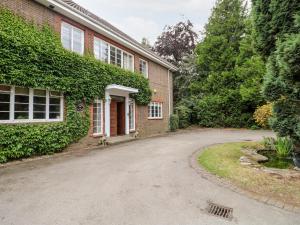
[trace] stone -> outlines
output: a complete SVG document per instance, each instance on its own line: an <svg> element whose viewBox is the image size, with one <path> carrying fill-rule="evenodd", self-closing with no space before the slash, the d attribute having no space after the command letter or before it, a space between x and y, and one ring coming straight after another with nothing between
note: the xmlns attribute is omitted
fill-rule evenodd
<svg viewBox="0 0 300 225"><path fill-rule="evenodd" d="M240 156L240 161L241 165L252 165L252 161L247 157L246 156L242 156L241 158Z"/></svg>

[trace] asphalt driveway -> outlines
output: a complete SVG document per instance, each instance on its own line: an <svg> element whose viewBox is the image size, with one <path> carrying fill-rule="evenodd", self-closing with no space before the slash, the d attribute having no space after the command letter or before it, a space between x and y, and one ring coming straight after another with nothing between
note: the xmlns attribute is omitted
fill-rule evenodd
<svg viewBox="0 0 300 225"><path fill-rule="evenodd" d="M263 224L278 225L300 225L300 215L261 203L204 179L190 166L189 159L193 152L209 144L246 140L257 140L272 134L265 131L202 129L165 136L141 140L100 150L32 162L6 168L0 168L0 225L139 225L201 225L240 224L259 225ZM205 210L208 200L233 208L234 218L231 222L205 214Z"/></svg>

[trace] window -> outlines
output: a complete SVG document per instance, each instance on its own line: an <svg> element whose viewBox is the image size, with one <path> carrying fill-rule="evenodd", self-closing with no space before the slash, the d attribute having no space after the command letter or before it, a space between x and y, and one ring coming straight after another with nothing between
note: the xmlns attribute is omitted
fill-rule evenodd
<svg viewBox="0 0 300 225"><path fill-rule="evenodd" d="M148 106L148 118L151 119L161 119L163 118L162 113L162 103L158 102L151 102Z"/></svg>
<svg viewBox="0 0 300 225"><path fill-rule="evenodd" d="M84 52L84 31L81 30L69 24L63 22L62 24L61 31L61 39L63 47L74 52L78 53L82 55Z"/></svg>
<svg viewBox="0 0 300 225"><path fill-rule="evenodd" d="M134 71L134 56L116 47L111 45L104 41L96 37L94 37L94 54L95 58L107 63L113 64L118 66L127 70Z"/></svg>
<svg viewBox="0 0 300 225"><path fill-rule="evenodd" d="M108 63L109 47L108 43L101 40L102 39L95 38L94 41L94 52L95 58L107 63Z"/></svg>
<svg viewBox="0 0 300 225"><path fill-rule="evenodd" d="M135 104L134 100L130 99L129 104L129 129L130 131L134 131L135 129Z"/></svg>
<svg viewBox="0 0 300 225"><path fill-rule="evenodd" d="M140 68L140 73L143 74L147 79L148 77L148 63L144 60L140 59L139 70Z"/></svg>
<svg viewBox="0 0 300 225"><path fill-rule="evenodd" d="M94 101L93 106L93 133L94 135L98 135L103 133L102 130L103 118L102 105L102 101L97 99L97 100Z"/></svg>
<svg viewBox="0 0 300 225"><path fill-rule="evenodd" d="M133 56L125 52L123 52L123 68L128 70L132 71L134 70L133 65Z"/></svg>
<svg viewBox="0 0 300 225"><path fill-rule="evenodd" d="M36 89L3 85L0 85L0 123L21 122L33 122L56 121L62 121L63 117L63 97L61 93L56 91L50 91L43 89Z"/></svg>
<svg viewBox="0 0 300 225"><path fill-rule="evenodd" d="M10 105L11 100L11 96L10 98L11 92L11 87L9 86L0 85L0 121L3 120L9 120L10 116L10 110L11 104Z"/></svg>

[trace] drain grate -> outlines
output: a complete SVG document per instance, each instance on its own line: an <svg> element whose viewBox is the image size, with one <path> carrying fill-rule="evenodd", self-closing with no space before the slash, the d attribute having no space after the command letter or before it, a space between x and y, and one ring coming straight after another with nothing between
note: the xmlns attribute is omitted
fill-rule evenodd
<svg viewBox="0 0 300 225"><path fill-rule="evenodd" d="M233 209L228 207L223 206L210 202L208 202L208 206L207 210L209 214L219 217L227 219L232 219L233 215Z"/></svg>

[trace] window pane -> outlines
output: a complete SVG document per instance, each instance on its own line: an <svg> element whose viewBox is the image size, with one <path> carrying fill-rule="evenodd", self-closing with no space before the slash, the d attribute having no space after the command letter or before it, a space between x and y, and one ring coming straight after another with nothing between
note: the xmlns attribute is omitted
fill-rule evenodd
<svg viewBox="0 0 300 225"><path fill-rule="evenodd" d="M51 91L50 94L51 97L54 96L60 97L61 95L61 93L57 91Z"/></svg>
<svg viewBox="0 0 300 225"><path fill-rule="evenodd" d="M9 120L9 112L0 112L0 120Z"/></svg>
<svg viewBox="0 0 300 225"><path fill-rule="evenodd" d="M116 64L116 48L111 46L110 47L110 63L112 64Z"/></svg>
<svg viewBox="0 0 300 225"><path fill-rule="evenodd" d="M41 112L37 113L33 113L33 119L45 119L46 118L46 114L44 113L39 113Z"/></svg>
<svg viewBox="0 0 300 225"><path fill-rule="evenodd" d="M27 112L15 112L14 117L14 118L18 120L19 119L29 119L29 113Z"/></svg>
<svg viewBox="0 0 300 225"><path fill-rule="evenodd" d="M15 94L18 95L29 95L29 89L28 88L16 87L15 90Z"/></svg>
<svg viewBox="0 0 300 225"><path fill-rule="evenodd" d="M10 94L2 93L0 93L0 102L10 102Z"/></svg>
<svg viewBox="0 0 300 225"><path fill-rule="evenodd" d="M10 86L2 85L0 85L0 92L10 92L11 88Z"/></svg>
<svg viewBox="0 0 300 225"><path fill-rule="evenodd" d="M34 103L37 104L46 104L46 97L34 97Z"/></svg>
<svg viewBox="0 0 300 225"><path fill-rule="evenodd" d="M34 90L34 96L46 96L46 90Z"/></svg>
<svg viewBox="0 0 300 225"><path fill-rule="evenodd" d="M26 112L29 110L29 104L20 104L16 103L15 106L15 111Z"/></svg>
<svg viewBox="0 0 300 225"><path fill-rule="evenodd" d="M10 109L10 103L1 103L0 101L0 111L9 111Z"/></svg>
<svg viewBox="0 0 300 225"><path fill-rule="evenodd" d="M122 53L121 50L117 49L117 65L121 67L122 65L122 60L121 62L122 57Z"/></svg>
<svg viewBox="0 0 300 225"><path fill-rule="evenodd" d="M62 43L63 47L69 50L71 50L71 36L72 32L71 30L71 26L70 26L66 24L62 24L61 35Z"/></svg>
<svg viewBox="0 0 300 225"><path fill-rule="evenodd" d="M33 109L34 112L46 112L46 105L40 105L34 104Z"/></svg>
<svg viewBox="0 0 300 225"><path fill-rule="evenodd" d="M49 111L52 112L60 112L60 105L50 105Z"/></svg>
<svg viewBox="0 0 300 225"><path fill-rule="evenodd" d="M83 32L81 30L74 28L73 29L73 51L78 53L82 54L83 50Z"/></svg>
<svg viewBox="0 0 300 225"><path fill-rule="evenodd" d="M101 56L101 60L107 63L108 61L108 43L102 41L101 44L101 54L100 52Z"/></svg>
<svg viewBox="0 0 300 225"><path fill-rule="evenodd" d="M96 59L100 59L100 41L99 40L95 38L94 41L94 55Z"/></svg>
<svg viewBox="0 0 300 225"><path fill-rule="evenodd" d="M50 113L49 115L49 119L60 119L60 113Z"/></svg>
<svg viewBox="0 0 300 225"><path fill-rule="evenodd" d="M50 104L60 104L60 98L50 98Z"/></svg>
<svg viewBox="0 0 300 225"><path fill-rule="evenodd" d="M102 115L102 111L101 102L98 101L100 100L95 100L94 104L93 105L93 133L96 134L100 134L102 130L102 123L101 119Z"/></svg>
<svg viewBox="0 0 300 225"><path fill-rule="evenodd" d="M20 103L29 103L29 96L27 96L15 95L15 102Z"/></svg>

